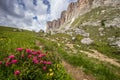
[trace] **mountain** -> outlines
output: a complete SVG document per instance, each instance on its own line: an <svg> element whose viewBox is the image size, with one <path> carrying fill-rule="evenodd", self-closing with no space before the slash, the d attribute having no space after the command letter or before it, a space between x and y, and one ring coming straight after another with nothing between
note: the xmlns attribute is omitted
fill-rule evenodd
<svg viewBox="0 0 120 80"><path fill-rule="evenodd" d="M90 11L91 10L96 8L100 6L102 7L103 6L110 6L118 8L120 7L120 0L77 0L79 1L70 3L66 11L64 11L61 13L61 17L60 18L56 20L50 21L47 22L47 31L52 30L54 30L60 28L63 24L74 21L74 19L81 15L82 15Z"/></svg>
<svg viewBox="0 0 120 80"><path fill-rule="evenodd" d="M51 32L51 34L60 33L65 33L70 35L74 38L77 37L73 34L79 35L83 37L80 41L81 43L86 44L93 43L97 45L98 43L105 42L102 44L107 44L113 46L117 46L119 49L120 51L120 14L120 0L79 0L76 2L70 3L67 10L62 12L61 15L61 16L58 20L50 21L47 22L47 32Z"/></svg>

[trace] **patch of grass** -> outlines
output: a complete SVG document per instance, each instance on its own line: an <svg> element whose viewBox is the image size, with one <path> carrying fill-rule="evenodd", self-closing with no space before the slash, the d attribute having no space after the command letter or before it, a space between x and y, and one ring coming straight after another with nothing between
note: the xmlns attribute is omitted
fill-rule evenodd
<svg viewBox="0 0 120 80"><path fill-rule="evenodd" d="M58 48L58 44L54 42L49 40L49 42L47 39L43 38L38 38L38 39L42 44L44 49L48 51L54 51L56 48L57 46Z"/></svg>
<svg viewBox="0 0 120 80"><path fill-rule="evenodd" d="M66 38L70 39L71 38L70 35L63 33L59 33L52 35L49 37L54 39L56 38L63 39L61 38Z"/></svg>
<svg viewBox="0 0 120 80"><path fill-rule="evenodd" d="M116 59L120 60L120 57L119 50L114 47L112 47L109 45L103 42L98 42L96 43L91 47L106 55L112 58L118 58Z"/></svg>
<svg viewBox="0 0 120 80"><path fill-rule="evenodd" d="M8 54L10 51L11 53L15 51L13 50L18 47L29 48L33 48L35 45L36 34L33 32L32 32L25 30L21 32L19 31L14 31L12 30L16 28L2 27L1 25L0 30L0 54L1 56L5 54Z"/></svg>

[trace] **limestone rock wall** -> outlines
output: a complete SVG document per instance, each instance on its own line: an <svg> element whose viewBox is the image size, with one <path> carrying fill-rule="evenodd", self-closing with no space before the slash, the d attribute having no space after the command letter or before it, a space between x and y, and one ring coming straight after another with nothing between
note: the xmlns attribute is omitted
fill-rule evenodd
<svg viewBox="0 0 120 80"><path fill-rule="evenodd" d="M66 11L64 11L61 13L61 17L59 19L51 21L48 21L46 25L47 28L46 31L58 29L60 26L64 24L68 21L72 20L72 18L76 18L78 16L83 14L89 10L96 7L101 6L120 6L120 0L77 0L79 1L70 3Z"/></svg>

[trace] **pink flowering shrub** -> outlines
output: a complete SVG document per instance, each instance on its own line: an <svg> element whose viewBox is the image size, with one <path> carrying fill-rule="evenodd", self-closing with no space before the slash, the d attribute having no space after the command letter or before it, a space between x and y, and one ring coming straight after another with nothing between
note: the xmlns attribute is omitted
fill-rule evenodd
<svg viewBox="0 0 120 80"><path fill-rule="evenodd" d="M16 76L20 74L20 72L21 71L17 70L14 72L14 76L15 74Z"/></svg>
<svg viewBox="0 0 120 80"><path fill-rule="evenodd" d="M2 59L2 61L0 58L0 76L1 80L53 80L55 79L60 80L58 79L63 80L61 79L60 78L61 76L65 76L66 72L64 71L63 67L58 67L59 64L60 66L60 61L58 57L55 54L51 53L43 52L39 50L39 51L29 49L17 48L16 51L16 53L10 55ZM68 80L63 77L64 79L62 79Z"/></svg>
<svg viewBox="0 0 120 80"><path fill-rule="evenodd" d="M2 61L0 61L0 66L2 63Z"/></svg>
<svg viewBox="0 0 120 80"><path fill-rule="evenodd" d="M9 58L12 59L16 57L14 55L10 55Z"/></svg>
<svg viewBox="0 0 120 80"><path fill-rule="evenodd" d="M23 49L24 48L17 48L16 50L21 52Z"/></svg>

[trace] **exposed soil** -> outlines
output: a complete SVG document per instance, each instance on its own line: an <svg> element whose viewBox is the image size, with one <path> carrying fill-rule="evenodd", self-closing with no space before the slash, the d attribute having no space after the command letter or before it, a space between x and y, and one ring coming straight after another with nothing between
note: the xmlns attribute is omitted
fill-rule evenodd
<svg viewBox="0 0 120 80"><path fill-rule="evenodd" d="M95 80L95 78L93 76L87 75L83 72L82 68L75 67L69 64L64 61L62 62L64 66L67 71L74 79L75 80Z"/></svg>
<svg viewBox="0 0 120 80"><path fill-rule="evenodd" d="M109 58L109 57L101 53L96 50L89 50L93 52L91 52L80 50L80 52L81 52L88 55L88 57L96 58L97 59L101 61L107 62L118 67L120 67L120 63L118 63L116 59ZM66 46L67 46L73 50L75 52L77 52L77 50L73 47L73 44L68 44L70 45L66 44ZM75 51L75 50L76 50L76 51Z"/></svg>
<svg viewBox="0 0 120 80"><path fill-rule="evenodd" d="M80 52L81 52L88 55L88 57L96 58L97 59L101 61L107 62L118 67L120 67L120 64L116 61L118 60L110 58L105 55L101 53L96 50L90 50L93 52L89 52L80 50Z"/></svg>

